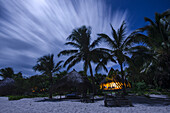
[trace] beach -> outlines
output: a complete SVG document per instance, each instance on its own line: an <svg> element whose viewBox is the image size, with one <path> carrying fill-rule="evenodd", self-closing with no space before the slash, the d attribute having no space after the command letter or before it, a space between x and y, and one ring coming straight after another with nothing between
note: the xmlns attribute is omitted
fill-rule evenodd
<svg viewBox="0 0 170 113"><path fill-rule="evenodd" d="M44 98L26 98L19 100L8 101L8 97L0 97L0 113L114 113L112 112L117 113L170 113L170 105L161 105L161 103L159 104L153 105L134 103L133 104L134 107L105 107L104 105L104 101L102 100L95 101L95 103L83 103L79 101L73 100L66 100L58 101L60 100L52 101L44 101L43 102Z"/></svg>

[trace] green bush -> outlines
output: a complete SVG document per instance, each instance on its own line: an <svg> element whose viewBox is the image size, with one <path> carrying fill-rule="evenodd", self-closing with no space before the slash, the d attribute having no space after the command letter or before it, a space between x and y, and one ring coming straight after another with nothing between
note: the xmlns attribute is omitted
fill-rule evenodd
<svg viewBox="0 0 170 113"><path fill-rule="evenodd" d="M139 82L136 84L137 90L138 91L142 91L146 90L147 86L146 86L145 82L141 81L143 82Z"/></svg>
<svg viewBox="0 0 170 113"><path fill-rule="evenodd" d="M132 89L134 93L136 93L138 95L143 95L144 93L147 89L147 87L144 81L140 82L138 82L134 84L133 85Z"/></svg>

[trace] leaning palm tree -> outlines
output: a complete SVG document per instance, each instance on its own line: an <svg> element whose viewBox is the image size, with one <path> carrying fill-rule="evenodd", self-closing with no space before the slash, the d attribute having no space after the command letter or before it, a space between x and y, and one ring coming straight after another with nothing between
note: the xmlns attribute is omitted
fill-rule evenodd
<svg viewBox="0 0 170 113"><path fill-rule="evenodd" d="M61 63L64 61L59 61L55 66L54 60L54 56L53 54L49 55L51 54L44 56L38 59L37 64L32 68L36 71L38 71L43 73L43 75L45 75L49 76L49 84L50 82L49 91L49 98L52 99L52 95L53 91L52 92L53 80L53 73L54 73L60 70L61 66L62 68Z"/></svg>
<svg viewBox="0 0 170 113"><path fill-rule="evenodd" d="M89 68L91 76L93 88L93 93L95 93L95 80L94 80L91 62L96 63L97 63L101 62L99 66L97 67L104 67L102 68L106 69L104 64L106 64L108 60L106 62L105 58L107 57L107 59L111 58L112 61L114 61L107 52L103 51L103 49L101 48L95 48L98 44L99 40L94 40L91 44L91 38L90 33L91 35L91 28L89 27L83 26L77 29L74 29L67 39L68 40L70 41L65 44L66 45L70 45L74 47L76 49L65 50L61 51L58 55L58 56L65 55L72 55L65 61L64 66L68 65L67 70L68 70L76 64L80 62L81 61L83 61L84 65L84 72L87 72L88 67Z"/></svg>
<svg viewBox="0 0 170 113"><path fill-rule="evenodd" d="M144 46L140 45L136 45L133 43L139 43L142 39L142 37L138 38L140 39L135 39L134 34L136 33L134 32L132 33L128 36L126 36L125 32L126 28L124 20L122 24L120 27L117 31L116 33L116 31L111 24L112 33L112 37L111 39L108 35L104 34L98 34L98 40L104 40L105 43L108 43L108 46L111 48L106 51L109 51L112 55L112 57L115 57L120 66L122 79L123 87L123 93L125 94L126 92L124 84L125 78L124 79L124 74L123 65L126 61L131 63L130 54L141 48L145 48Z"/></svg>

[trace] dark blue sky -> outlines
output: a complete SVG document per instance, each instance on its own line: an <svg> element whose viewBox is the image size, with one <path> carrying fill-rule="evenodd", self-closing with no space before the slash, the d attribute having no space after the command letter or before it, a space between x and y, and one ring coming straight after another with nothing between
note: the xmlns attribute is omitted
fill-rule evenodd
<svg viewBox="0 0 170 113"><path fill-rule="evenodd" d="M64 60L67 58L65 57L57 58L57 54L64 49L68 49L69 47L64 46L66 39L72 31L74 29L83 26L81 25L92 26L92 39L95 39L97 37L96 33L105 33L109 35L111 34L110 22L116 30L118 29L124 19L127 21L127 32L131 33L130 32L147 24L144 20L144 16L153 19L155 12L161 13L167 10L170 6L170 0L24 0L12 0L0 0L0 69L7 67L13 67L15 72L21 71L26 76L34 75L35 73L31 68L36 64L37 58L38 58L50 53L55 53L55 61ZM83 69L83 64L81 63L73 67L79 71ZM112 63L111 63L107 67L109 68L114 67L118 66ZM95 68L93 64L93 69Z"/></svg>
<svg viewBox="0 0 170 113"><path fill-rule="evenodd" d="M128 10L128 14L131 16L129 18L131 23L129 27L132 29L136 29L140 27L142 27L147 24L146 23L144 20L144 17L147 17L151 19L154 19L154 16L155 12L161 13L165 11L170 8L170 0L106 0L107 2L107 4L111 4L112 8L112 10L120 9L123 10Z"/></svg>

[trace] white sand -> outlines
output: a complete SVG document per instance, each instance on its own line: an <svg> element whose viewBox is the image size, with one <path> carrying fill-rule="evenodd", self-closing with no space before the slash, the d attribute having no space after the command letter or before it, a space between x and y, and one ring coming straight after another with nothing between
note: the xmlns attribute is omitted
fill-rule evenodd
<svg viewBox="0 0 170 113"><path fill-rule="evenodd" d="M76 102L66 101L48 102L37 102L35 101L43 100L43 98L34 98L24 99L12 101L8 101L8 98L6 97L0 97L0 113L170 113L170 105L166 106L149 106L142 104L134 104L133 103L134 107L104 107L104 101L98 101L94 103L86 103Z"/></svg>

